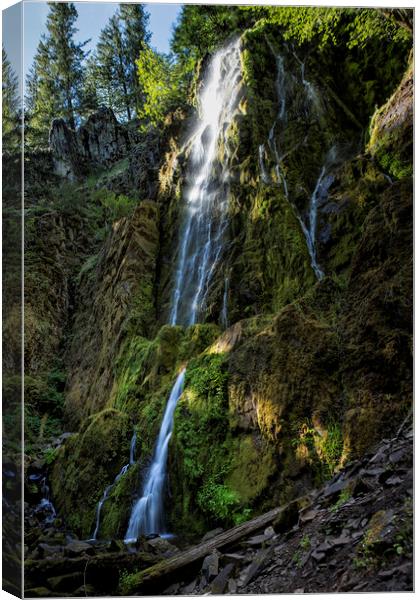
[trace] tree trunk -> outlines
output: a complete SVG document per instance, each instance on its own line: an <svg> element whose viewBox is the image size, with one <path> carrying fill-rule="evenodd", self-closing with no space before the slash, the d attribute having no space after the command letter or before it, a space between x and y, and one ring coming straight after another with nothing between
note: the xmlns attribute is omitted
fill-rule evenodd
<svg viewBox="0 0 420 600"><path fill-rule="evenodd" d="M130 595L138 592L143 594L158 590L169 584L175 575L179 575L179 571L189 567L215 550L232 544L278 519L283 515L290 519L291 512L295 514L297 520L300 498L286 505L276 508L266 513L226 531L211 539L196 546L192 547L154 565L136 574L136 580L131 583L130 590L124 590L125 595Z"/></svg>

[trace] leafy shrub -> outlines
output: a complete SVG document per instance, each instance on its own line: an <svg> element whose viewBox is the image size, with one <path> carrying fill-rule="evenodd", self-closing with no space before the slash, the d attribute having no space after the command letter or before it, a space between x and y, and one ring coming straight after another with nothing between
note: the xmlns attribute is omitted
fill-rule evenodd
<svg viewBox="0 0 420 600"><path fill-rule="evenodd" d="M106 219L112 222L131 215L134 211L139 201L135 199L122 194L117 194L109 190L103 189L92 191L92 198L102 206L105 210L105 215Z"/></svg>
<svg viewBox="0 0 420 600"><path fill-rule="evenodd" d="M231 516L238 504L238 497L236 493L228 488L226 485L215 483L211 478L203 485L198 494L197 500L198 504L203 511L204 512L219 520L226 520Z"/></svg>
<svg viewBox="0 0 420 600"><path fill-rule="evenodd" d="M44 453L44 458L45 462L47 465L51 465L56 459L58 454L58 448L47 448Z"/></svg>

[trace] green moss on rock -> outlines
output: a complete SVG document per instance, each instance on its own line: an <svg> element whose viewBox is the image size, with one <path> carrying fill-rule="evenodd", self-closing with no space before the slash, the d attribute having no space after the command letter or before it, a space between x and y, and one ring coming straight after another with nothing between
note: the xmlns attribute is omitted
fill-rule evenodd
<svg viewBox="0 0 420 600"><path fill-rule="evenodd" d="M93 533L94 528L96 507L106 487L112 483L124 464L128 463L130 441L132 434L132 426L128 416L114 409L107 409L87 419L78 433L69 438L59 452L53 466L51 475L52 493L56 507L64 518L70 528L83 537L87 537Z"/></svg>

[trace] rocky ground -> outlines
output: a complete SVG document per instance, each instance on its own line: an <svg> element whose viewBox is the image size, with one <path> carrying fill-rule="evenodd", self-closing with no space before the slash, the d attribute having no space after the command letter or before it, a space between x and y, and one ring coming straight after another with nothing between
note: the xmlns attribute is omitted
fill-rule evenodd
<svg viewBox="0 0 420 600"><path fill-rule="evenodd" d="M257 534L222 552L216 551L204 561L194 580L176 582L164 591L169 594L241 593L252 594L268 593L409 591L413 589L412 568L412 442L413 432L411 428L390 440L385 440L361 460L351 463L310 499L305 507L300 510L295 525L288 529L281 520Z"/></svg>
<svg viewBox="0 0 420 600"><path fill-rule="evenodd" d="M26 505L26 562L26 597L158 594L170 595L239 593L244 594L304 592L387 591L410 591L413 585L412 568L412 451L413 429L405 423L394 438L383 441L360 460L350 463L321 489L292 503L266 526L226 546L226 532L220 529L209 532L196 548L198 559L194 559L182 570L175 569L162 575L168 562L191 551L191 547L180 551L175 545L182 546L177 539L169 541L158 537L139 540L136 550L129 552L122 541L82 541L67 530L59 518L47 519L39 509ZM210 544L211 551L202 559L203 542ZM145 568L151 574L146 585L142 580Z"/></svg>

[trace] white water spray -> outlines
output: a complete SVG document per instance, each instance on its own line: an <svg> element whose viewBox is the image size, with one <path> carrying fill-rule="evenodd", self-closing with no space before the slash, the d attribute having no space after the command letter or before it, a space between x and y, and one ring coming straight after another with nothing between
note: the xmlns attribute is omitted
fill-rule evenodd
<svg viewBox="0 0 420 600"><path fill-rule="evenodd" d="M241 78L240 55L240 42L237 40L217 52L212 59L200 95L200 118L192 139L192 144L187 171L187 187L185 195L185 212L184 223L181 231L170 319L170 324L192 325L205 314L208 290L214 274L219 264L223 250L225 233L228 221L227 216L229 184L229 173L227 167L227 130L239 100ZM223 140L224 156L220 161L219 150Z"/></svg>
<svg viewBox="0 0 420 600"><path fill-rule="evenodd" d="M185 368L178 376L167 403L152 461L144 484L142 497L138 499L133 508L125 538L126 543L134 542L142 534L164 534L164 512L163 507L164 493L164 486L166 479L166 467L169 442L172 434L174 413L178 400L182 393L185 375Z"/></svg>

